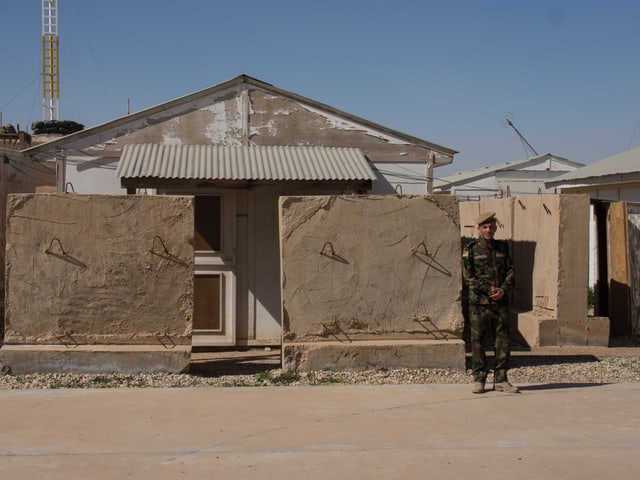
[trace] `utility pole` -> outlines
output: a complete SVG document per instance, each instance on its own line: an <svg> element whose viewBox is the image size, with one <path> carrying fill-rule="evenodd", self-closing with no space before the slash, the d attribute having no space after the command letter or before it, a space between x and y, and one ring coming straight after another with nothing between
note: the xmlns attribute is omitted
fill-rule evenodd
<svg viewBox="0 0 640 480"><path fill-rule="evenodd" d="M58 52L58 0L42 0L42 68L43 100L43 120L59 120L59 75Z"/></svg>

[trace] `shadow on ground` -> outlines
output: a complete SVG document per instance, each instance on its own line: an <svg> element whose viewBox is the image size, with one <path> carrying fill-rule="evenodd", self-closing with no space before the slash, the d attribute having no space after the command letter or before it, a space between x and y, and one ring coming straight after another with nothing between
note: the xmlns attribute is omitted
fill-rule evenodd
<svg viewBox="0 0 640 480"><path fill-rule="evenodd" d="M601 361L598 357L589 354L567 355L550 355L522 354L512 355L510 361L510 368L542 366L564 364L593 363ZM466 368L471 370L471 357L468 353L466 357ZM487 359L490 366L493 365L494 358L490 352L487 352Z"/></svg>
<svg viewBox="0 0 640 480"><path fill-rule="evenodd" d="M582 388L595 387L599 387L607 385L602 383L549 383L545 384L541 384L518 386L521 391L533 391L546 390L569 389Z"/></svg>
<svg viewBox="0 0 640 480"><path fill-rule="evenodd" d="M214 377L229 375L253 375L277 369L281 366L280 350L267 351L261 350L247 350L245 351L199 352L194 354L189 368L189 373L194 375Z"/></svg>
<svg viewBox="0 0 640 480"><path fill-rule="evenodd" d="M586 354L570 355L549 355L551 356L521 354L521 355L512 355L510 362L512 368L530 366L541 366L561 364L570 364L585 363L600 362L599 358L593 355Z"/></svg>

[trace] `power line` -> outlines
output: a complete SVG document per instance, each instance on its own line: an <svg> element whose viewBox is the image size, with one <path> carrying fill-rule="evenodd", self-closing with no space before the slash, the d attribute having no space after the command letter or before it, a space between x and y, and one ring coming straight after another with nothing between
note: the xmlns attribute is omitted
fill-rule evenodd
<svg viewBox="0 0 640 480"><path fill-rule="evenodd" d="M0 111L7 107L10 104L17 98L26 90L37 80L41 77L39 73L34 79L29 82L26 86L6 103L1 106L0 107Z"/></svg>
<svg viewBox="0 0 640 480"><path fill-rule="evenodd" d="M636 123L632 136L627 149L630 149L632 145L640 125L640 117L639 117L637 122Z"/></svg>

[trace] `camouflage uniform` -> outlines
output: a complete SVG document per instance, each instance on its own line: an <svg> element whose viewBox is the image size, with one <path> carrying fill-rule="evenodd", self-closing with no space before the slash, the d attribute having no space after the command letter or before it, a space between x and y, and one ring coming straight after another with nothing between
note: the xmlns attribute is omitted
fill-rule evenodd
<svg viewBox="0 0 640 480"><path fill-rule="evenodd" d="M489 370L484 348L484 342L487 335L495 334L495 382L507 381L507 371L509 367L510 348L509 325L509 294L515 283L513 267L509 252L508 244L504 241L480 239L470 243L463 251L463 276L468 288L472 359L472 369L474 381L484 383ZM489 298L489 290L492 286L502 288L506 294L498 301Z"/></svg>

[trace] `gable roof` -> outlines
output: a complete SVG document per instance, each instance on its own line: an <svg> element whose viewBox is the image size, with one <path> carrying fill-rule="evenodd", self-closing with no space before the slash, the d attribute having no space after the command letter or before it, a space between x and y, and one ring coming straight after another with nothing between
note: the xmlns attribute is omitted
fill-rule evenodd
<svg viewBox="0 0 640 480"><path fill-rule="evenodd" d="M622 183L640 180L640 147L638 147L604 159L600 160L571 172L561 175L546 183L546 186L551 187L572 186L611 183Z"/></svg>
<svg viewBox="0 0 640 480"><path fill-rule="evenodd" d="M125 146L116 173L123 183L138 182L142 179L171 180L253 181L374 181L376 177L365 156L358 148L343 148L286 146L245 146L132 144Z"/></svg>
<svg viewBox="0 0 640 480"><path fill-rule="evenodd" d="M162 112L173 107L189 103L201 98L209 96L245 84L275 95L282 96L311 106L324 112L339 116L351 121L358 123L388 135L437 152L448 158L448 162L439 162L438 165L450 164L457 151L389 128L375 123L365 119L334 108L330 106L288 91L279 88L246 75L241 75L230 80L144 110L118 118L109 122L93 127L23 150L27 154L35 154L61 147L71 142L99 134L108 130L128 124Z"/></svg>
<svg viewBox="0 0 640 480"><path fill-rule="evenodd" d="M513 171L522 170L528 167L538 165L552 159L557 162L561 163L573 168L578 168L584 165L549 153L540 155L515 161L507 162L452 174L438 179L434 179L434 188L447 188L451 186L466 183L470 181L493 176L499 172Z"/></svg>

